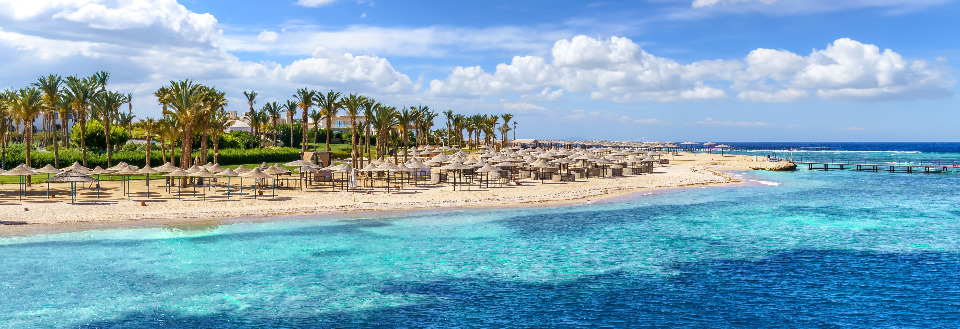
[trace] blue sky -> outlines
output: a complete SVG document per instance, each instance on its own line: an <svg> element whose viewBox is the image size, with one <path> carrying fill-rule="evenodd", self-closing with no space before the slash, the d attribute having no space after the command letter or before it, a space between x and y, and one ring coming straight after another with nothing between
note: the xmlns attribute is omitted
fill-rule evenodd
<svg viewBox="0 0 960 329"><path fill-rule="evenodd" d="M957 141L960 137L955 90L960 51L951 32L957 30L960 2L948 0L679 0L614 1L414 1L298 0L276 1L114 0L26 1L0 0L0 88L19 88L50 72L87 75L101 69L112 72L111 88L134 94L137 117L160 115L152 92L172 79L188 78L226 90L233 109L246 108L241 91L258 90L262 101L285 101L300 87L366 94L392 106L427 105L438 111L450 109L460 113L514 113L519 124L518 137L626 140L721 141Z"/></svg>

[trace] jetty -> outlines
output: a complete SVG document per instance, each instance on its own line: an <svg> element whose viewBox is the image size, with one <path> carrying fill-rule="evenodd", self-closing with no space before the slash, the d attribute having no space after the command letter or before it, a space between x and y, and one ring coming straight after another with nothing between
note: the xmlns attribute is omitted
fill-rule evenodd
<svg viewBox="0 0 960 329"><path fill-rule="evenodd" d="M903 163L871 163L833 162L796 162L797 165L806 165L808 170L817 170L821 171L838 170L847 170L877 172L884 171L894 173L944 173L960 171L960 164L954 163L921 164Z"/></svg>

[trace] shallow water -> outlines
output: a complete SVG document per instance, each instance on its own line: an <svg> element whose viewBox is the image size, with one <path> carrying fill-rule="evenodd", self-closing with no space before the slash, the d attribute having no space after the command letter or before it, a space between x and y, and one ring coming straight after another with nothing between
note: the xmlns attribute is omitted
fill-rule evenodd
<svg viewBox="0 0 960 329"><path fill-rule="evenodd" d="M556 326L677 326L730 327L757 326L958 327L960 320L960 203L960 174L907 174L801 171L790 173L741 173L750 186L691 189L608 203L556 208L417 212L395 217L284 221L202 227L111 230L0 239L0 327L289 327L312 326L365 327L370 325L424 327Z"/></svg>

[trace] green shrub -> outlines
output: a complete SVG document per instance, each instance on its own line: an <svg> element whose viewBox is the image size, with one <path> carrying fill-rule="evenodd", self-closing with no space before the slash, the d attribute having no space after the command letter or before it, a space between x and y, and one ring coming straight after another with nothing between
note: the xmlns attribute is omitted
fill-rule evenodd
<svg viewBox="0 0 960 329"><path fill-rule="evenodd" d="M105 149L106 145L104 127L100 121L91 119L86 122L86 146L90 149ZM130 138L129 134L124 127L120 127L115 125L111 125L111 145L124 145ZM71 133L71 147L80 148L81 130L79 125L75 125ZM89 161L89 153L88 158Z"/></svg>

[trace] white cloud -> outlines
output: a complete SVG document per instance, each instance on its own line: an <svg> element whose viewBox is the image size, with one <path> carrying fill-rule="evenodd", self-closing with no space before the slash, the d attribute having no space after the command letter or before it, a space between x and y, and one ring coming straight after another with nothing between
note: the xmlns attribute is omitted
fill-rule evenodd
<svg viewBox="0 0 960 329"><path fill-rule="evenodd" d="M542 52L557 40L567 36L568 32L536 29L526 27L504 26L484 28L469 28L442 26L416 27L386 27L359 25L350 26L340 30L332 30L319 26L294 25L283 27L283 36L275 46L254 42L256 35L248 34L229 34L225 36L224 45L230 51L260 52L283 55L310 55L318 45L334 51L371 54L422 57L443 57L453 54L489 51L503 51L513 53L531 53Z"/></svg>
<svg viewBox="0 0 960 329"><path fill-rule="evenodd" d="M304 7L308 7L313 8L329 5L335 2L337 0L298 0L296 4Z"/></svg>
<svg viewBox="0 0 960 329"><path fill-rule="evenodd" d="M711 7L720 4L729 4L744 3L754 1L752 0L694 0L691 6L694 8ZM757 2L763 3L767 4L776 2L778 0L758 0Z"/></svg>
<svg viewBox="0 0 960 329"><path fill-rule="evenodd" d="M701 16L690 12L680 11L668 16L675 18L690 18L703 17L702 12L706 11L740 13L749 12L758 12L776 15L797 15L830 12L868 8L884 10L888 14L902 14L951 2L951 0L848 0L841 1L831 0L693 0L688 10L694 12L700 12Z"/></svg>
<svg viewBox="0 0 960 329"><path fill-rule="evenodd" d="M725 126L754 127L768 127L773 125L764 122L736 121L719 121L709 117L705 119L687 125L712 125Z"/></svg>
<svg viewBox="0 0 960 329"><path fill-rule="evenodd" d="M278 33L277 33L273 31L264 30L257 36L257 40L263 42L272 43L276 41L278 37Z"/></svg>
<svg viewBox="0 0 960 329"><path fill-rule="evenodd" d="M430 93L437 95L498 95L508 93L530 98L535 95L529 91L546 90L588 93L592 99L607 99L619 102L659 101L668 102L707 100L728 98L726 88L737 94L738 99L745 102L790 102L805 101L813 95L822 99L850 101L871 101L891 99L939 98L952 95L955 80L943 61L906 60L894 51L844 38L837 40L821 50L814 50L807 57L784 50L758 49L749 52L743 59L725 60L703 60L684 65L674 60L649 54L628 38L596 39L584 36L557 41L551 51L553 61L535 56L515 57L510 64L500 64L492 75L479 67L457 67L446 79L430 81Z"/></svg>
<svg viewBox="0 0 960 329"><path fill-rule="evenodd" d="M788 89L784 89L773 92L769 92L754 90L749 90L739 93L737 97L742 101L753 103L776 103L797 102L809 99L809 94L806 90Z"/></svg>
<svg viewBox="0 0 960 329"><path fill-rule="evenodd" d="M855 132L864 131L867 129L855 126L849 126L851 127L843 128L842 130Z"/></svg>

